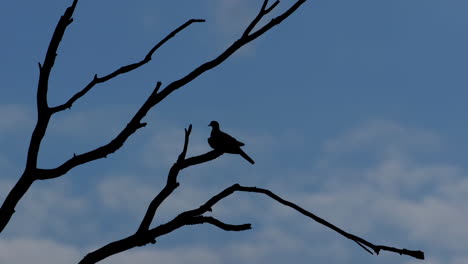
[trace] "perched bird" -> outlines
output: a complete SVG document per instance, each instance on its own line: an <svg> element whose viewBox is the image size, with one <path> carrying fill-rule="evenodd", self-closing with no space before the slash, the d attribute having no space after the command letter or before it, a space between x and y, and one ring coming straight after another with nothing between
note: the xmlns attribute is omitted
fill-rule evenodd
<svg viewBox="0 0 468 264"><path fill-rule="evenodd" d="M221 131L219 127L219 123L216 121L211 121L209 125L212 129L211 134L208 140L209 145L215 150L221 151L221 152L225 153L238 154L248 161L252 164L256 163L239 147L246 145L243 143L238 141L231 136Z"/></svg>

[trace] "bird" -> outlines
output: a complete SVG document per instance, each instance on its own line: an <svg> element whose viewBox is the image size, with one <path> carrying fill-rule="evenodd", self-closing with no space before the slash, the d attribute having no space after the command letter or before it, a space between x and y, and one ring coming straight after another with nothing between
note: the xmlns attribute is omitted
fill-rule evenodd
<svg viewBox="0 0 468 264"><path fill-rule="evenodd" d="M219 123L216 121L211 121L208 126L212 127L211 135L208 139L208 143L212 149L220 151L224 153L238 154L242 156L246 160L252 164L255 164L254 160L247 155L240 147L244 146L245 144L237 140L231 136L226 133L222 132L220 129Z"/></svg>

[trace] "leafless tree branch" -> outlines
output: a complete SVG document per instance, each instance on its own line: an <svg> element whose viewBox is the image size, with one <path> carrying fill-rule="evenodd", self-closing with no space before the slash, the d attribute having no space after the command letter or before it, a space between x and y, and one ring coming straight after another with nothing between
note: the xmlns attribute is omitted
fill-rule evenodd
<svg viewBox="0 0 468 264"><path fill-rule="evenodd" d="M211 151L208 153L186 159L186 155L188 147L192 125L189 125L188 129L185 129L185 136L183 149L177 160L172 166L167 177L166 184L150 203L146 212L135 234L121 240L113 242L85 256L80 262L81 264L86 263L95 263L110 256L134 247L143 246L149 243L153 244L156 243L156 238L160 236L171 232L183 226L208 223L216 226L227 231L240 231L250 229L250 224L234 225L224 223L212 217L208 217L199 215L193 215L181 214L169 222L152 229L149 229L159 207L165 200L179 185L177 178L180 171L185 168L210 161L223 154Z"/></svg>
<svg viewBox="0 0 468 264"><path fill-rule="evenodd" d="M202 216L198 216L196 217L192 217L190 222L189 220L187 225L208 223L226 231L243 231L251 229L251 224L247 224L237 225L227 224L217 219L212 217Z"/></svg>
<svg viewBox="0 0 468 264"><path fill-rule="evenodd" d="M190 125L188 129L185 129L185 138L184 145L183 149L176 162L171 168L168 175L166 185L158 195L152 200L138 229L138 233L144 232L148 230L152 221L155 217L156 211L162 203L179 185L177 178L178 174L182 168L182 164L184 163L189 141L190 134L192 129L192 125Z"/></svg>
<svg viewBox="0 0 468 264"><path fill-rule="evenodd" d="M393 252L404 255L411 256L418 259L424 259L424 252L402 249L380 245L375 245L359 237L349 233L341 229L325 220L289 201L283 199L272 192L266 189L254 187L245 187L238 184L234 184L211 198L204 204L198 208L184 213L185 214L192 217L211 211L213 206L221 200L227 197L237 191L243 192L260 193L266 195L280 203L297 211L319 223L331 229L345 237L356 242L362 247L372 254L368 249L369 248L373 250L377 254L379 254L381 250Z"/></svg>
<svg viewBox="0 0 468 264"><path fill-rule="evenodd" d="M185 85L193 80L205 72L212 69L222 63L241 47L254 40L264 33L271 29L283 21L288 17L302 5L306 0L299 0L294 4L282 14L273 19L268 23L257 31L247 36L242 36L237 40L216 58L207 62L206 62L195 69L191 72L180 79L173 82L166 86L158 95L159 95L153 103L154 104L158 103L165 98L174 91Z"/></svg>
<svg viewBox="0 0 468 264"><path fill-rule="evenodd" d="M80 262L80 264L96 263L110 256L132 248L146 245L150 243L155 244L157 238L184 226L189 225L208 223L227 231L242 231L252 229L250 224L237 225L227 224L211 216L202 215L212 211L212 207L225 198L236 192L243 192L258 193L266 195L278 202L297 211L319 223L337 232L347 238L354 241L365 250L371 254L370 248L377 254L382 250L394 252L410 256L424 260L424 253L421 251L415 251L390 247L379 245L375 245L359 237L349 233L295 204L289 201L283 199L269 190L255 187L247 187L235 184L225 189L211 198L199 207L195 209L183 212L170 221L154 228L150 229L150 225L154 218L158 208L164 201L179 185L177 179L178 173L184 168L184 163L188 160L196 160L200 162L192 162L190 166L210 161L205 158L200 159L199 157L205 157L209 153L187 159L185 159L192 127L191 124L188 129L185 129L185 137L183 150L169 172L166 185L154 199L150 204L140 225L136 233L128 237L108 244L86 255ZM220 156L210 156L216 158Z"/></svg>
<svg viewBox="0 0 468 264"><path fill-rule="evenodd" d="M280 1L279 0L275 1L268 9L267 6L269 1L268 0L264 0L259 12L257 15L247 27L244 32L242 36L244 38L246 38L251 32L261 19L270 12L278 5Z"/></svg>
<svg viewBox="0 0 468 264"><path fill-rule="evenodd" d="M124 74L134 70L150 62L155 51L161 47L178 33L193 23L200 22L206 22L202 19L190 19L169 34L163 39L154 46L146 55L144 59L138 62L123 66L111 73L102 77L98 77L97 74L94 76L93 80L86 85L82 90L78 92L74 95L65 103L61 105L51 108L51 110L53 113L65 110L71 108L74 102L81 98L97 84L105 82L110 80L122 74Z"/></svg>
<svg viewBox="0 0 468 264"><path fill-rule="evenodd" d="M48 106L47 97L49 80L59 46L67 28L73 20L72 16L79 0L73 0L72 4L67 8L57 24L48 47L43 64L39 64L40 72L37 91L37 103L38 119L31 137L25 169L19 180L8 195L0 209L0 232L5 228L14 212L17 204L35 180L45 180L60 177L75 167L107 156L121 148L129 137L147 124L141 121L152 108L176 90L188 84L202 74L221 64L239 49L268 31L283 21L298 9L307 0L298 0L284 12L256 30L263 18L279 5L279 0L268 6L269 0L264 0L259 12L246 28L240 38L235 41L220 54L213 59L201 64L183 77L170 83L160 91L162 85L159 81L153 91L128 123L113 140L102 146L82 154L74 155L56 168L48 169L37 168L37 162L40 145L48 126L51 116L56 113L72 107L75 102L84 96L97 84L108 81L118 76L132 71L144 65L150 61L155 51L180 32L193 23L205 21L201 19L190 19L169 34L152 48L141 61L126 65L102 77L95 76L84 88L76 93L66 102L52 108ZM283 199L269 190L255 187L247 187L236 184L229 187L211 198L198 208L181 213L170 221L154 228L150 228L159 207L179 185L177 178L180 171L189 167L216 159L224 153L214 150L197 156L186 158L192 125L185 130L185 139L183 148L178 158L169 171L166 184L151 202L136 232L128 237L111 243L86 255L79 263L95 263L108 257L132 248L150 243L155 244L157 238L184 226L207 223L227 231L241 231L251 229L251 224L234 225L225 223L213 217L202 215L211 210L214 205L235 192L246 192L263 194L282 204L295 210L353 241L370 253L378 254L383 250L423 259L425 254L421 251L416 251L373 244L355 235L348 233L325 220L289 201Z"/></svg>
<svg viewBox="0 0 468 264"><path fill-rule="evenodd" d="M211 151L207 153L197 156L191 157L187 159L185 158L186 156L189 140L190 135L192 128L191 124L185 131L185 137L184 146L182 151L178 158L176 163L174 163L169 171L166 184L164 188L160 192L151 202L141 222L137 232L139 233L148 231L149 228L155 216L156 212L159 207L164 201L179 185L177 181L177 177L180 171L185 168L195 165L207 162L213 160L222 155L222 153Z"/></svg>
<svg viewBox="0 0 468 264"><path fill-rule="evenodd" d="M47 98L48 87L50 74L54 64L58 48L67 28L73 20L72 15L79 0L74 0L71 6L66 9L56 26L50 42L42 66L39 62L39 67L40 71L37 92L37 108L38 116L36 124L32 134L28 150L25 169L19 180L8 194L0 208L0 233L2 232L15 212L15 208L19 201L27 191L35 180L34 173L37 167L38 154L41 142L45 134L50 118L52 114L48 105Z"/></svg>
<svg viewBox="0 0 468 264"><path fill-rule="evenodd" d="M72 16L79 0L74 0L71 5L67 8L57 24L49 45L43 64L39 64L40 72L37 93L37 99L38 119L32 134L28 152L25 170L18 181L7 196L0 209L0 234L10 220L15 211L15 207L36 179L42 180L60 177L76 166L105 157L119 149L125 143L126 139L140 128L144 127L147 123L142 123L141 120L151 108L161 85L160 81L154 90L147 100L124 129L109 143L84 154L74 156L55 169L43 169L37 168L37 162L40 145L47 129L51 116L55 113L71 107L74 102L86 94L94 85L111 79L119 75L133 70L145 64L150 61L152 56L155 51L179 32L195 22L202 22L205 20L197 19L191 19L168 35L161 41L152 48L142 61L122 67L110 74L100 78L96 76L85 88L73 96L69 101L62 105L52 108L48 107L47 96L50 74L56 58L58 48L68 26L73 21Z"/></svg>
<svg viewBox="0 0 468 264"><path fill-rule="evenodd" d="M181 164L182 169L184 169L188 167L206 162L214 159L222 155L224 153L214 150L211 151L204 154L188 158Z"/></svg>
<svg viewBox="0 0 468 264"><path fill-rule="evenodd" d="M65 174L76 166L90 162L98 159L107 157L107 155L113 153L123 146L123 145L128 138L139 129L146 126L146 123L141 123L141 120L150 108L147 102L156 96L162 82L158 82L152 93L147 100L134 116L124 129L109 143L93 150L79 155L74 154L73 157L68 160L61 165L53 169L36 169L35 176L40 180L45 180L59 177Z"/></svg>
<svg viewBox="0 0 468 264"><path fill-rule="evenodd" d="M124 239L110 243L107 245L90 253L83 258L80 264L88 264L95 263L110 256L138 246L142 246L150 243L154 244L157 238L173 231L186 225L205 223L209 223L229 231L243 231L251 228L250 224L238 225L231 225L225 224L214 218L201 215L207 212L211 212L214 205L235 192L245 192L265 194L276 201L299 212L321 224L326 226L358 244L368 252L373 254L368 248L372 249L378 255L381 250L393 252L403 255L407 255L419 259L424 259L424 252L397 248L380 245L375 245L359 237L346 232L323 219L293 203L281 198L269 190L255 187L246 187L238 184L234 184L211 198L205 203L198 208L184 212L180 214L170 221L151 229L136 233Z"/></svg>
<svg viewBox="0 0 468 264"><path fill-rule="evenodd" d="M50 74L54 64L57 53L58 48L67 28L73 21L72 16L76 7L78 0L74 0L71 6L67 8L63 15L60 19L57 25L53 34L47 50L43 65L39 64L40 72L40 76L38 84L37 97L37 105L39 114L44 111L48 110L47 97L48 85Z"/></svg>
<svg viewBox="0 0 468 264"><path fill-rule="evenodd" d="M131 135L138 129L147 125L140 122L150 109L163 100L170 94L176 90L190 82L205 72L215 67L227 59L236 51L243 46L280 23L290 15L306 1L304 0L299 0L282 14L271 21L259 30L248 36L243 36L235 42L216 58L201 65L184 77L171 83L160 92L153 92L148 98L129 123L116 138L106 145L89 152L79 155L73 157L55 169L38 169L36 173L39 179L49 179L59 177L63 175L73 168L81 164L93 161L106 156L114 152L122 146L128 138ZM260 31L264 32L259 34ZM209 154L214 155L215 153Z"/></svg>

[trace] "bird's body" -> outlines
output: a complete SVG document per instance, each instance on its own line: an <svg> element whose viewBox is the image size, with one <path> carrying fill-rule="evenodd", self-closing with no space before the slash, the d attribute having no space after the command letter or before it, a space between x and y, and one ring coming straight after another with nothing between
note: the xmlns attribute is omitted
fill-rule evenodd
<svg viewBox="0 0 468 264"><path fill-rule="evenodd" d="M239 147L246 145L244 143L240 142L231 136L221 131L219 127L219 123L217 121L213 121L208 125L212 127L211 135L208 139L209 145L214 149L220 151L224 153L238 154L248 161L252 164L256 163Z"/></svg>

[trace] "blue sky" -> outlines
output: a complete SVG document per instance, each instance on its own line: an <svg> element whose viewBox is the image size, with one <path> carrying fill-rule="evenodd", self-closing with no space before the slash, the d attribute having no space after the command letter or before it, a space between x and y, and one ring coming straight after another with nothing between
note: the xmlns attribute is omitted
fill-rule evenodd
<svg viewBox="0 0 468 264"><path fill-rule="evenodd" d="M406 0L378 1L310 0L282 24L242 49L219 67L203 75L170 96L144 119L149 125L132 136L119 151L105 159L78 167L59 179L35 183L21 202L13 219L1 235L0 263L75 263L88 251L133 233L136 229L148 203L164 184L168 169L175 160L183 145L183 129L193 123L189 154L196 155L210 150L206 140L210 133L209 122L218 119L222 129L247 144L244 149L257 162L253 167L238 156L224 155L215 161L189 169L181 174L179 188L163 207L161 215L154 224L162 223L184 210L196 207L221 190L234 183L267 188L317 214L348 231L378 244L426 251L425 262L386 252L372 257L355 244L312 221L263 197L238 193L214 208L213 215L231 223L253 223L253 230L228 234L209 225L184 228L158 240L157 245L135 249L108 259L104 263L226 263L402 263L457 264L468 263L468 211L465 203L468 198L468 149L466 112L468 58L467 1ZM94 74L102 75L142 58L157 41L190 18L205 18L206 23L192 25L158 51L150 64L103 85L99 85L71 109L54 116L42 145L39 162L41 168L55 167L75 153L82 153L108 142L122 129L152 90L157 81L167 84L185 75L195 67L217 55L241 34L243 28L256 13L262 1L246 0L156 1L93 1L81 0L60 48L50 83L49 98L51 106L62 103L91 80ZM4 198L22 171L29 139L35 120L35 93L38 76L37 62L42 61L54 27L70 1L3 1L0 5L1 64L0 117L0 199ZM288 7L292 0L284 0L275 14Z"/></svg>

